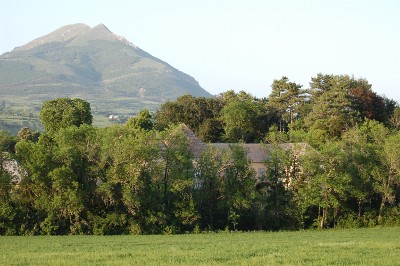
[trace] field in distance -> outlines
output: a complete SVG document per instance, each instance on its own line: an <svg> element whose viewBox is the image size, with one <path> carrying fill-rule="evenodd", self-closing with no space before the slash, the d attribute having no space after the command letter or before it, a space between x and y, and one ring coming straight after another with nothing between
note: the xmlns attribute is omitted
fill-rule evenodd
<svg viewBox="0 0 400 266"><path fill-rule="evenodd" d="M52 236L18 237L0 237L0 265L141 265L145 264L168 265L311 265L398 265L400 254L400 227L378 228L313 231L281 232L221 233L175 235L133 236Z"/></svg>

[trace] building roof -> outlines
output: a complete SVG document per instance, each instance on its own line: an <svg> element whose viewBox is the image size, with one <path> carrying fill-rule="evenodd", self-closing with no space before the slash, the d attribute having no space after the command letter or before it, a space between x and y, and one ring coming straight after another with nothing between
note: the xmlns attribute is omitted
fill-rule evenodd
<svg viewBox="0 0 400 266"><path fill-rule="evenodd" d="M244 143L238 145L242 146L245 150L248 158L251 162L256 163L260 162L261 163L265 162L269 157L269 153L267 144L257 143ZM235 145L237 143L210 143L210 145L222 150L229 150L231 145Z"/></svg>
<svg viewBox="0 0 400 266"><path fill-rule="evenodd" d="M195 158L199 158L204 151L206 150L207 146L203 141L199 139L195 133L184 124L181 124L181 128L184 133L186 134L188 141L188 148L189 150Z"/></svg>
<svg viewBox="0 0 400 266"><path fill-rule="evenodd" d="M200 140L193 131L189 129L186 125L182 124L181 126L183 131L186 135L188 139L188 148L189 150L195 158L199 158L204 151L206 150L208 145L211 145L221 150L229 150L231 145L238 144L236 143L209 143L207 144ZM269 144L261 143L244 143L240 145L246 150L249 160L253 163L263 163L270 158L270 152L273 148L273 145ZM303 154L307 145L304 143L284 143L279 146L285 150L297 150L299 154Z"/></svg>

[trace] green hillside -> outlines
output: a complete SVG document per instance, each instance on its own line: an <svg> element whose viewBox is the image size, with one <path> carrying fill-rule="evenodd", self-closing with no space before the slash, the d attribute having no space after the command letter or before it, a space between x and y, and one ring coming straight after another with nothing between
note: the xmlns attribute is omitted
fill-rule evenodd
<svg viewBox="0 0 400 266"><path fill-rule="evenodd" d="M94 116L99 118L99 123L103 123L101 116L116 114L127 116L132 115L144 108L155 110L165 101L173 100L184 94L209 97L211 95L199 86L198 82L193 78L137 47L124 38L113 33L105 26L101 24L92 28L83 24L76 24L66 26L0 56L0 94L3 99L0 120L0 126L5 129L8 125L2 117L6 115L15 117L14 125L23 116L36 118L42 101L59 97L78 97L86 100L91 103Z"/></svg>

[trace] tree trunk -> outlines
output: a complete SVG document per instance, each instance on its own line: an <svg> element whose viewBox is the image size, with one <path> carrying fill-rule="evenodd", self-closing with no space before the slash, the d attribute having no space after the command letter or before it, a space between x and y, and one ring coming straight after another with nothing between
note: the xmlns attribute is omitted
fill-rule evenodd
<svg viewBox="0 0 400 266"><path fill-rule="evenodd" d="M339 208L338 207L334 209L333 218L333 228L335 228L336 224L337 217L339 212Z"/></svg>
<svg viewBox="0 0 400 266"><path fill-rule="evenodd" d="M378 217L378 225L381 225L382 221L382 217L383 209L385 204L386 198L385 196L382 196L382 200L380 205Z"/></svg>
<svg viewBox="0 0 400 266"><path fill-rule="evenodd" d="M318 209L318 220L320 224L319 225L320 229L322 229L322 224L321 211L321 207L319 204Z"/></svg>
<svg viewBox="0 0 400 266"><path fill-rule="evenodd" d="M324 229L326 227L327 215L327 210L328 212L327 208L323 208L323 214L321 224L321 229Z"/></svg>
<svg viewBox="0 0 400 266"><path fill-rule="evenodd" d="M165 169L164 172L163 184L164 186L164 192L163 190L164 198L164 203L167 210L169 209L168 189L168 174L169 168L168 170L168 165L169 163L167 158Z"/></svg>

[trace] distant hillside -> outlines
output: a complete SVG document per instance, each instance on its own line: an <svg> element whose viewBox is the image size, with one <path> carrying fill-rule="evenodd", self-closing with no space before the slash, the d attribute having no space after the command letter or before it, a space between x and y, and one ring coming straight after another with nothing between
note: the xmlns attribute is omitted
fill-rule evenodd
<svg viewBox="0 0 400 266"><path fill-rule="evenodd" d="M14 115L36 116L41 104L44 100L60 97L78 97L89 101L95 113L103 115L114 113L126 115L133 114L143 108L156 109L162 102L175 99L183 94L210 97L209 93L200 87L197 81L192 77L180 71L129 42L124 38L113 33L102 24L92 28L84 24L76 24L63 27L49 34L39 38L0 56L0 94L6 109L13 108Z"/></svg>

